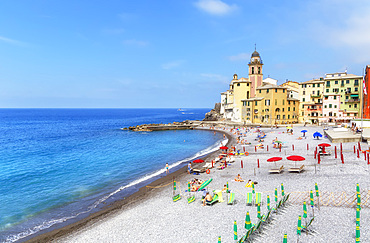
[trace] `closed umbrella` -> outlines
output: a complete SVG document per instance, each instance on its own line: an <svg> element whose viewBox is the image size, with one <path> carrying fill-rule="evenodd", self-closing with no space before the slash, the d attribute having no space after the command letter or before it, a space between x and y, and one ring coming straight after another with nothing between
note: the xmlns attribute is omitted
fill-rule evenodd
<svg viewBox="0 0 370 243"><path fill-rule="evenodd" d="M320 211L319 201L320 203L319 191L317 183L315 183L315 186L316 196L318 199L318 207Z"/></svg>
<svg viewBox="0 0 370 243"><path fill-rule="evenodd" d="M356 208L356 225L360 226L360 209L358 208Z"/></svg>
<svg viewBox="0 0 370 243"><path fill-rule="evenodd" d="M284 234L284 236L283 243L287 243L287 234Z"/></svg>
<svg viewBox="0 0 370 243"><path fill-rule="evenodd" d="M268 194L267 196L267 206L268 212L270 209L270 198Z"/></svg>
<svg viewBox="0 0 370 243"><path fill-rule="evenodd" d="M283 198L285 194L284 191L284 187L283 183L281 183L281 188Z"/></svg>
<svg viewBox="0 0 370 243"><path fill-rule="evenodd" d="M257 207L257 218L261 219L261 211L260 204L258 204Z"/></svg>
<svg viewBox="0 0 370 243"><path fill-rule="evenodd" d="M254 181L253 183L252 181L252 193L255 193Z"/></svg>
<svg viewBox="0 0 370 243"><path fill-rule="evenodd" d="M360 242L360 230L359 226L356 226L356 242Z"/></svg>
<svg viewBox="0 0 370 243"><path fill-rule="evenodd" d="M301 215L299 215L298 220L297 231L297 235L301 235Z"/></svg>
<svg viewBox="0 0 370 243"><path fill-rule="evenodd" d="M278 197L278 192L276 187L275 190L275 201L277 205Z"/></svg>
<svg viewBox="0 0 370 243"><path fill-rule="evenodd" d="M221 236L219 236L218 239L218 243L221 243Z"/></svg>
<svg viewBox="0 0 370 243"><path fill-rule="evenodd" d="M313 217L314 215L314 204L313 193L311 189L310 194L310 203L313 213Z"/></svg>
<svg viewBox="0 0 370 243"><path fill-rule="evenodd" d="M303 218L307 218L307 208L306 201L304 201L303 206Z"/></svg>
<svg viewBox="0 0 370 243"><path fill-rule="evenodd" d="M227 150L229 148L226 146L221 146L220 149L223 150Z"/></svg>
<svg viewBox="0 0 370 243"><path fill-rule="evenodd" d="M199 191L206 187L212 180L212 178L202 183L198 189L198 191Z"/></svg>
<svg viewBox="0 0 370 243"><path fill-rule="evenodd" d="M249 230L250 228L251 230L252 225L251 224L249 212L247 212L245 222L245 229Z"/></svg>
<svg viewBox="0 0 370 243"><path fill-rule="evenodd" d="M237 224L235 220L234 221L234 240L236 241L238 239L237 234Z"/></svg>

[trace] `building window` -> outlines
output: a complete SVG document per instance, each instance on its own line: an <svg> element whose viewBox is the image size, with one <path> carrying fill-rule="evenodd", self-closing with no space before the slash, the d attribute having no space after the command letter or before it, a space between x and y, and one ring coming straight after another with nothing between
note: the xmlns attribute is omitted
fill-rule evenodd
<svg viewBox="0 0 370 243"><path fill-rule="evenodd" d="M283 121L285 119L285 115L283 115Z"/></svg>
<svg viewBox="0 0 370 243"><path fill-rule="evenodd" d="M293 105L295 105L295 101L293 101Z"/></svg>
<svg viewBox="0 0 370 243"><path fill-rule="evenodd" d="M282 108L282 112L286 111L285 110L285 108Z"/></svg>
<svg viewBox="0 0 370 243"><path fill-rule="evenodd" d="M255 100L255 106L259 105L258 104L257 100L256 102Z"/></svg>
<svg viewBox="0 0 370 243"><path fill-rule="evenodd" d="M338 84L338 81L336 79L335 84Z"/></svg>
<svg viewBox="0 0 370 243"><path fill-rule="evenodd" d="M346 84L349 84L351 82L348 80L346 80Z"/></svg>
<svg viewBox="0 0 370 243"><path fill-rule="evenodd" d="M262 73L261 72L261 68L259 66L258 68L258 74Z"/></svg>
<svg viewBox="0 0 370 243"><path fill-rule="evenodd" d="M327 100L328 98L328 96L325 96L324 99Z"/></svg>
<svg viewBox="0 0 370 243"><path fill-rule="evenodd" d="M320 87L320 84L317 84L317 87Z"/></svg>
<svg viewBox="0 0 370 243"><path fill-rule="evenodd" d="M302 94L305 95L305 91L303 91Z"/></svg>
<svg viewBox="0 0 370 243"><path fill-rule="evenodd" d="M313 84L313 87L315 87L315 84Z"/></svg>
<svg viewBox="0 0 370 243"><path fill-rule="evenodd" d="M270 106L270 100L265 100L265 106Z"/></svg>
<svg viewBox="0 0 370 243"><path fill-rule="evenodd" d="M302 116L304 116L304 112L302 112Z"/></svg>
<svg viewBox="0 0 370 243"><path fill-rule="evenodd" d="M275 105L277 105L277 99L275 99Z"/></svg>
<svg viewBox="0 0 370 243"><path fill-rule="evenodd" d="M290 115L288 115L287 118L290 119Z"/></svg>
<svg viewBox="0 0 370 243"><path fill-rule="evenodd" d="M337 108L337 105L334 105L334 108Z"/></svg>
<svg viewBox="0 0 370 243"><path fill-rule="evenodd" d="M302 98L302 101L305 102L305 98Z"/></svg>
<svg viewBox="0 0 370 243"><path fill-rule="evenodd" d="M349 105L349 108L351 108L351 105Z"/></svg>
<svg viewBox="0 0 370 243"><path fill-rule="evenodd" d="M250 106L250 102L248 100L248 106Z"/></svg>
<svg viewBox="0 0 370 243"><path fill-rule="evenodd" d="M240 86L240 83L237 83L237 86Z"/></svg>
<svg viewBox="0 0 370 243"><path fill-rule="evenodd" d="M357 80L355 80L354 83L355 86L359 85L359 81Z"/></svg>
<svg viewBox="0 0 370 243"><path fill-rule="evenodd" d="M357 104L354 104L354 108L357 108Z"/></svg>
<svg viewBox="0 0 370 243"><path fill-rule="evenodd" d="M332 108L332 104L329 104L329 108Z"/></svg>
<svg viewBox="0 0 370 243"><path fill-rule="evenodd" d="M336 113L334 113L334 116L336 116Z"/></svg>
<svg viewBox="0 0 370 243"><path fill-rule="evenodd" d="M283 89L283 93L285 93L285 89Z"/></svg>
<svg viewBox="0 0 370 243"><path fill-rule="evenodd" d="M326 81L326 86L330 87L330 81Z"/></svg>
<svg viewBox="0 0 370 243"><path fill-rule="evenodd" d="M336 94L334 97L334 100L338 99L337 98Z"/></svg>
<svg viewBox="0 0 370 243"><path fill-rule="evenodd" d="M266 89L266 93L269 93L269 89Z"/></svg>
<svg viewBox="0 0 370 243"><path fill-rule="evenodd" d="M355 88L355 92L358 92L358 88L356 86Z"/></svg>
<svg viewBox="0 0 370 243"><path fill-rule="evenodd" d="M293 111L295 111L295 107L293 107Z"/></svg>
<svg viewBox="0 0 370 243"><path fill-rule="evenodd" d="M302 109L304 109L304 105L302 105Z"/></svg>
<svg viewBox="0 0 370 243"><path fill-rule="evenodd" d="M259 90L259 93L261 93L261 90Z"/></svg>
<svg viewBox="0 0 370 243"><path fill-rule="evenodd" d="M288 111L290 111L290 107L288 107Z"/></svg>
<svg viewBox="0 0 370 243"><path fill-rule="evenodd" d="M327 108L327 105L324 105L324 108Z"/></svg>
<svg viewBox="0 0 370 243"><path fill-rule="evenodd" d="M292 102L288 101L288 105L292 104L290 103Z"/></svg>
<svg viewBox="0 0 370 243"><path fill-rule="evenodd" d="M329 89L326 89L326 92L329 93Z"/></svg>
<svg viewBox="0 0 370 243"><path fill-rule="evenodd" d="M252 74L254 74L254 67L252 67Z"/></svg>
<svg viewBox="0 0 370 243"><path fill-rule="evenodd" d="M277 89L275 89L275 93L277 93Z"/></svg>
<svg viewBox="0 0 370 243"><path fill-rule="evenodd" d="M283 99L282 104L285 105L285 100L284 101Z"/></svg>

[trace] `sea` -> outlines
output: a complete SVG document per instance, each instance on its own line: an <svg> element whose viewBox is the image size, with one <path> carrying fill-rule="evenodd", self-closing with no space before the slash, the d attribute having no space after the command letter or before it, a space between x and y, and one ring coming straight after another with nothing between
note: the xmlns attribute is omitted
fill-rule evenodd
<svg viewBox="0 0 370 243"><path fill-rule="evenodd" d="M218 149L223 139L222 134L201 130L186 130L147 132L136 132L124 130L120 128L149 123L169 123L190 120L202 120L209 109L0 109L0 242L20 242L43 232L58 228L77 221L113 202L133 194L141 187L165 175L165 166L167 162L170 166L170 172L183 166L188 162Z"/></svg>

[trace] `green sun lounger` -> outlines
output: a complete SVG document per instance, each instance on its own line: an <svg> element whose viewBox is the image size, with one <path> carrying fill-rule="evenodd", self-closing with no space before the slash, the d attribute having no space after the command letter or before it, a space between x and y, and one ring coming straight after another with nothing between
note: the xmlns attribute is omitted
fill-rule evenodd
<svg viewBox="0 0 370 243"><path fill-rule="evenodd" d="M255 193L255 205L259 205L258 204L262 205L262 193Z"/></svg>
<svg viewBox="0 0 370 243"><path fill-rule="evenodd" d="M180 194L178 194L173 197L173 202L175 202L181 199L181 198Z"/></svg>
<svg viewBox="0 0 370 243"><path fill-rule="evenodd" d="M252 205L252 200L253 202L252 197L253 199L253 194L251 193L247 193L247 197L246 204L248 205Z"/></svg>
<svg viewBox="0 0 370 243"><path fill-rule="evenodd" d="M235 202L235 193L230 193L229 199L227 204L229 205L233 205Z"/></svg>
<svg viewBox="0 0 370 243"><path fill-rule="evenodd" d="M195 196L191 196L193 197L189 197L188 200L188 204L189 204L195 201Z"/></svg>
<svg viewBox="0 0 370 243"><path fill-rule="evenodd" d="M206 205L212 206L214 204L219 201L218 193L217 195L216 193L213 197L213 200L210 202L206 202Z"/></svg>

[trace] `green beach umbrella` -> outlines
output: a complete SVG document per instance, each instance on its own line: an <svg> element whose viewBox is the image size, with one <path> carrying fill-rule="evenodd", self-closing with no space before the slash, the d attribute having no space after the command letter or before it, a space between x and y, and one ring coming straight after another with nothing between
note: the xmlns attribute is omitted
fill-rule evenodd
<svg viewBox="0 0 370 243"><path fill-rule="evenodd" d="M316 196L319 197L319 191L317 183L315 183L315 186Z"/></svg>
<svg viewBox="0 0 370 243"><path fill-rule="evenodd" d="M278 200L278 195L277 188L275 188L275 200L276 204Z"/></svg>
<svg viewBox="0 0 370 243"><path fill-rule="evenodd" d="M234 221L234 240L236 241L238 239L237 234L237 224L235 220Z"/></svg>
<svg viewBox="0 0 370 243"><path fill-rule="evenodd" d="M306 201L304 201L303 206L303 213L304 211L303 216L305 218L307 218L307 208Z"/></svg>
<svg viewBox="0 0 370 243"><path fill-rule="evenodd" d="M206 187L207 185L208 187L208 184L213 180L211 179L208 180L202 183L200 187L198 188L198 192L199 191Z"/></svg>
<svg viewBox="0 0 370 243"><path fill-rule="evenodd" d="M357 193L360 193L360 188L358 182L356 185L356 189Z"/></svg>
<svg viewBox="0 0 370 243"><path fill-rule="evenodd" d="M281 183L281 187L282 195L283 197L285 195L284 191L284 187L283 183Z"/></svg>
<svg viewBox="0 0 370 243"><path fill-rule="evenodd" d="M255 193L254 181L253 183L252 181L252 193Z"/></svg>
<svg viewBox="0 0 370 243"><path fill-rule="evenodd" d="M258 204L257 207L257 216L260 220L261 218L261 211L260 204Z"/></svg>
<svg viewBox="0 0 370 243"><path fill-rule="evenodd" d="M245 229L249 230L250 228L251 230L252 225L251 224L249 212L247 212L245 220Z"/></svg>
<svg viewBox="0 0 370 243"><path fill-rule="evenodd" d="M360 242L360 230L359 226L356 226L356 242Z"/></svg>
<svg viewBox="0 0 370 243"><path fill-rule="evenodd" d="M270 198L268 194L267 196L267 206L268 212L270 209Z"/></svg>
<svg viewBox="0 0 370 243"><path fill-rule="evenodd" d="M287 234L284 234L284 236L283 243L287 243Z"/></svg>
<svg viewBox="0 0 370 243"><path fill-rule="evenodd" d="M190 182L188 182L188 183L188 192L192 191L191 190L190 187L191 189Z"/></svg>
<svg viewBox="0 0 370 243"><path fill-rule="evenodd" d="M356 211L356 225L360 226L360 210L357 206Z"/></svg>
<svg viewBox="0 0 370 243"><path fill-rule="evenodd" d="M299 215L298 220L297 231L297 235L301 235L301 215Z"/></svg>
<svg viewBox="0 0 370 243"><path fill-rule="evenodd" d="M311 189L310 194L310 204L312 208L314 205L313 192Z"/></svg>
<svg viewBox="0 0 370 243"><path fill-rule="evenodd" d="M173 184L174 188L174 191L176 191L176 182L175 180Z"/></svg>
<svg viewBox="0 0 370 243"><path fill-rule="evenodd" d="M218 239L218 243L221 243L221 236L219 236Z"/></svg>

